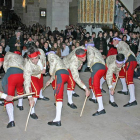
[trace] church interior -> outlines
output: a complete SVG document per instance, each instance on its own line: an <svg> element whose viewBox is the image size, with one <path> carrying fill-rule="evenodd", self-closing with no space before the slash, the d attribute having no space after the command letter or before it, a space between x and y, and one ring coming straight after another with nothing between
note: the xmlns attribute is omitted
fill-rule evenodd
<svg viewBox="0 0 140 140"><path fill-rule="evenodd" d="M0 0L0 99L0 123L1 127L0 134L1 140L90 140L140 140L140 86L139 88L140 80L140 0ZM59 82L64 80L56 76L57 68L61 67L61 60L62 62L76 84L70 91L67 85L69 85L68 80L64 86L64 91L61 91L61 87ZM98 67L92 69L98 59L105 61L103 63L106 70L105 76L100 77L99 81L95 77L99 72ZM39 80L37 85L33 84L33 78L37 65L34 69L33 66L38 64L40 77L36 76ZM95 53L91 61L93 61L92 66L89 66L89 58L91 52L88 50L88 46L95 48ZM122 65L118 72L114 71L110 64L108 64L108 60L112 63ZM21 96L29 91L34 93L38 92L37 86L43 84L39 91L39 95L35 95ZM58 63L53 67L54 60L50 57L50 53L56 54L60 65ZM19 94L18 84L23 79L22 84L23 94ZM77 54L77 50L82 47L85 52L82 56ZM111 81L113 88L109 85L108 78L110 73L113 75ZM120 61L116 58L119 54L123 55L125 61ZM65 59L72 55L73 55L72 61L68 60L64 65ZM14 91L10 92L11 86L16 81L18 85L14 85ZM63 94L62 101L58 101L58 95ZM45 64L39 65L39 61L33 60L35 57ZM49 85L46 84L53 77L55 80ZM78 60L76 72L74 73L74 66ZM58 102L62 102L61 107L62 112L60 111ZM115 45L115 41L122 43L119 50L119 43ZM15 77L22 72L22 78ZM36 53L31 53L31 46ZM13 66L15 71L8 71ZM16 64L22 61L24 65ZM33 65L28 66L26 65L33 62ZM31 101L34 102L34 108L31 104ZM116 60L111 59L112 54ZM84 83L83 88L79 83ZM92 80L90 86L90 78L94 78ZM95 91L98 85L99 91ZM14 95L18 99L13 99ZM52 69L55 73L51 74ZM39 82L42 77L42 83ZM26 88L31 84L28 90ZM81 59L85 56L85 60ZM71 87L73 83L71 79ZM86 93L90 93L89 97ZM32 73L29 73L32 68ZM10 82L10 75L12 78ZM74 79L75 73L77 74ZM34 101L30 100L31 97ZM102 108L104 112L100 109Z"/></svg>

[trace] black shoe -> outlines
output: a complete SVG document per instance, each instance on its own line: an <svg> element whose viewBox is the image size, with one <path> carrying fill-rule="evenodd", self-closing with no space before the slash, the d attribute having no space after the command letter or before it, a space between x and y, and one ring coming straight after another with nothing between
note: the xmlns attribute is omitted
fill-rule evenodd
<svg viewBox="0 0 140 140"><path fill-rule="evenodd" d="M128 95L128 91L125 92L121 91L116 92L120 94Z"/></svg>
<svg viewBox="0 0 140 140"><path fill-rule="evenodd" d="M38 98L38 100L41 100L47 101L51 100L47 97L42 97L44 98Z"/></svg>
<svg viewBox="0 0 140 140"><path fill-rule="evenodd" d="M101 89L102 94L103 93L105 93L107 92L103 89Z"/></svg>
<svg viewBox="0 0 140 140"><path fill-rule="evenodd" d="M17 108L19 108L19 110L24 110L23 106L18 106L17 104Z"/></svg>
<svg viewBox="0 0 140 140"><path fill-rule="evenodd" d="M122 107L128 107L137 105L137 101L136 100L130 103L129 102Z"/></svg>
<svg viewBox="0 0 140 140"><path fill-rule="evenodd" d="M109 101L109 105L110 104L114 107L118 107L118 105L114 102Z"/></svg>
<svg viewBox="0 0 140 140"><path fill-rule="evenodd" d="M95 99L89 98L89 101L91 101L95 103L99 103L97 101L97 99Z"/></svg>
<svg viewBox="0 0 140 140"><path fill-rule="evenodd" d="M8 123L7 128L15 127L15 123L16 122L12 121Z"/></svg>
<svg viewBox="0 0 140 140"><path fill-rule="evenodd" d="M77 109L77 106L73 103L71 104L67 103L67 105L74 109Z"/></svg>
<svg viewBox="0 0 140 140"><path fill-rule="evenodd" d="M47 123L49 124L47 125L50 125L61 126L61 121L54 122L52 121Z"/></svg>
<svg viewBox="0 0 140 140"><path fill-rule="evenodd" d="M54 106L56 106L56 103L54 103Z"/></svg>
<svg viewBox="0 0 140 140"><path fill-rule="evenodd" d="M75 93L71 95L75 96L73 97L79 97L79 95Z"/></svg>
<svg viewBox="0 0 140 140"><path fill-rule="evenodd" d="M32 117L30 118L37 119L38 119L38 116L34 113L29 115Z"/></svg>
<svg viewBox="0 0 140 140"><path fill-rule="evenodd" d="M104 108L103 110L102 110L98 112L98 111L91 116L97 116L103 114L107 113L106 112Z"/></svg>
<svg viewBox="0 0 140 140"><path fill-rule="evenodd" d="M1 104L0 102L0 106L4 106L4 102L2 102Z"/></svg>

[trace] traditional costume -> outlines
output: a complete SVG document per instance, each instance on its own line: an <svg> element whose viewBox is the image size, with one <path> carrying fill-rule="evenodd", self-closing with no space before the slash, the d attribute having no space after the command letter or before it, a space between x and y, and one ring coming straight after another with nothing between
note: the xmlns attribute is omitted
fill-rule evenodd
<svg viewBox="0 0 140 140"><path fill-rule="evenodd" d="M32 63L32 61L30 59L41 56L41 54L39 50L27 56L30 58L25 60L24 71L24 85L26 93L35 92L35 94L31 97L35 98L34 99L35 105L36 103L38 98L39 98L40 92L43 87L43 75L41 73L43 68L43 64L42 66L41 64L41 59L39 59L37 64ZM38 119L38 117L35 113L35 106L34 104L34 108L33 106L32 108L30 116L34 119ZM28 96L29 99L31 96ZM41 65L42 67L41 69Z"/></svg>
<svg viewBox="0 0 140 140"><path fill-rule="evenodd" d="M68 100L69 98L68 103L68 105L72 108L78 108L73 104L72 97L72 91L74 90L75 86L75 81L81 88L85 89L86 87L85 85L81 80L79 76L78 69L79 68L82 66L83 62L78 59L78 57L85 57L86 55L86 51L83 55L79 55L79 56L75 54L76 50L81 48L82 49L86 49L83 47L79 47L75 49L69 54L69 55L63 58L63 62L68 70L69 72L72 84L72 86L70 89L68 86L67 90Z"/></svg>
<svg viewBox="0 0 140 140"><path fill-rule="evenodd" d="M89 100L94 102L98 102L99 107L97 112L92 115L94 116L98 116L96 115L104 114L106 113L104 108L103 105L102 99L102 95L100 87L100 82L101 78L105 75L106 69L104 60L100 52L95 47L89 46L87 48L87 55L88 65L87 65L91 70L91 78L89 80L89 84L91 89L92 89L93 96L92 100L91 97ZM95 92L95 96L94 94ZM97 97L97 101L96 100Z"/></svg>
<svg viewBox="0 0 140 140"><path fill-rule="evenodd" d="M15 96L15 89L17 90L17 94L20 95L24 94L23 87L23 83L24 79L23 78L23 65L24 61L23 57L17 54L9 52L8 51L4 58L3 68L4 68L6 74L4 76L2 80L2 86L5 94L6 93L8 95ZM5 104L6 108L9 118L9 125L8 123L7 128L15 126L14 120L14 116L13 114L14 110L13 105L13 101L9 102L8 103L5 99L4 106ZM22 104L23 98L20 98L17 106L20 110L23 110L23 106Z"/></svg>
<svg viewBox="0 0 140 140"><path fill-rule="evenodd" d="M40 58L38 62L39 67L40 65L41 70L43 70L43 68L46 72L46 56L43 50L42 49L38 49L41 55L39 56ZM42 95L42 90L41 88L38 100L42 100L47 101L49 100L49 98ZM41 74L42 76L41 75L42 78L40 80L42 81L40 81L43 85L43 79L43 74Z"/></svg>
<svg viewBox="0 0 140 140"><path fill-rule="evenodd" d="M63 101L63 95L64 87L64 83L68 82L67 89L72 89L72 84L73 84L71 80L71 78L68 71L66 67L63 63L61 59L55 54L51 52L48 55L48 59L50 67L49 74L50 72L51 77L47 83L49 84L53 82L53 86L56 102L56 117L52 122L48 122L49 125L52 125L61 126L61 113ZM68 97L68 103L71 102L72 102L70 97L69 99Z"/></svg>
<svg viewBox="0 0 140 140"><path fill-rule="evenodd" d="M110 103L113 107L117 107L119 106L115 103L114 99L114 95L111 95L111 90L110 89L113 88L114 89L116 82L116 76L118 76L121 69L122 68L118 68L116 64L117 63L121 63L116 60L116 55L112 55L108 57L107 56L106 63L107 68L106 79L109 89L109 94L110 96L109 105ZM121 62L124 63L125 63L125 61Z"/></svg>
<svg viewBox="0 0 140 140"><path fill-rule="evenodd" d="M124 77L126 78L126 83L127 83L130 94L130 98L129 102L125 105L123 106L125 107L134 106L132 105L137 105L137 102L135 98L135 88L133 80L134 71L137 65L137 61L136 60L135 55L130 49L129 45L123 41L120 41L119 39L119 43L115 46L117 49L118 53L120 53L124 54L124 55L126 59L126 61L124 69L125 70L124 75L125 73ZM118 38L114 38L113 40L117 39Z"/></svg>

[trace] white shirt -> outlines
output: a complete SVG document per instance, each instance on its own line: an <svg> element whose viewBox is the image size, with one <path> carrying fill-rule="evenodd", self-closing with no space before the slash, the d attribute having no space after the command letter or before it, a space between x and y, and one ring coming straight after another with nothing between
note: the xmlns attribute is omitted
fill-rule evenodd
<svg viewBox="0 0 140 140"><path fill-rule="evenodd" d="M69 53L69 47L67 45L66 47L62 52L62 48L61 51L61 56L67 56Z"/></svg>
<svg viewBox="0 0 140 140"><path fill-rule="evenodd" d="M40 59L39 58L37 65L40 66L41 70L43 70L43 66Z"/></svg>
<svg viewBox="0 0 140 140"><path fill-rule="evenodd" d="M130 39L130 36L127 34L123 34L127 36L127 41L131 40Z"/></svg>

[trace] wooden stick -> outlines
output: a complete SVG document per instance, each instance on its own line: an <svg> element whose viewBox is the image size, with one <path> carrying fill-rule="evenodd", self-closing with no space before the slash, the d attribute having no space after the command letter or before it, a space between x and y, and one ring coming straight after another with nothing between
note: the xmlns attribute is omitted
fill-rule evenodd
<svg viewBox="0 0 140 140"><path fill-rule="evenodd" d="M20 95L13 97L13 100L16 99L26 96L28 96L36 93L34 92L31 93Z"/></svg>
<svg viewBox="0 0 140 140"><path fill-rule="evenodd" d="M82 110L81 111L80 117L81 117L84 109L87 98L87 96L86 96L83 106Z"/></svg>
<svg viewBox="0 0 140 140"><path fill-rule="evenodd" d="M29 119L32 107L31 105L29 112L26 123L25 130L26 131Z"/></svg>
<svg viewBox="0 0 140 140"><path fill-rule="evenodd" d="M45 90L47 86L46 86L41 90L44 91Z"/></svg>

